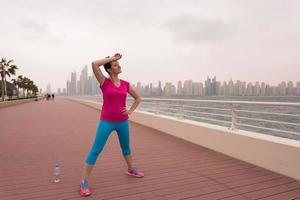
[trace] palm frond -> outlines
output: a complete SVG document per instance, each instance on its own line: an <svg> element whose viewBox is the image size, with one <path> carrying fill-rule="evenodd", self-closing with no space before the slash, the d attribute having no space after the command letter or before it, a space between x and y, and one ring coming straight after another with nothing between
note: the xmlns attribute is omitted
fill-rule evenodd
<svg viewBox="0 0 300 200"><path fill-rule="evenodd" d="M8 67L12 61L13 63L13 60L9 60L6 64Z"/></svg>

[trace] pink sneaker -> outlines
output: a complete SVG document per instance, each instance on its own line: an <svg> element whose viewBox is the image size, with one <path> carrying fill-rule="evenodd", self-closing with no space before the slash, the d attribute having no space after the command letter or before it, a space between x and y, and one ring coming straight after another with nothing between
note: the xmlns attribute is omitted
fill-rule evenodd
<svg viewBox="0 0 300 200"><path fill-rule="evenodd" d="M85 197L86 196L92 195L91 194L87 180L82 180L80 184L80 195Z"/></svg>
<svg viewBox="0 0 300 200"><path fill-rule="evenodd" d="M144 174L143 173L139 171L137 167L133 167L129 169L128 170L126 173L127 175L134 176L140 178L144 177Z"/></svg>

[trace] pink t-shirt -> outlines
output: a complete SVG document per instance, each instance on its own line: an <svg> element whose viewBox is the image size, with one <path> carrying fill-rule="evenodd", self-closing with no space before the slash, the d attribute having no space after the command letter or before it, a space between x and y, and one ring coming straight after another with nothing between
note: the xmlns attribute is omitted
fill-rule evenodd
<svg viewBox="0 0 300 200"><path fill-rule="evenodd" d="M128 115L126 114L122 114L122 108L127 106L126 105L126 101L127 93L129 89L129 82L120 79L120 86L118 87L114 84L110 78L105 78L104 82L103 82L102 86L99 86L102 91L103 97L103 102L100 119L109 121L114 122L120 122L128 119Z"/></svg>

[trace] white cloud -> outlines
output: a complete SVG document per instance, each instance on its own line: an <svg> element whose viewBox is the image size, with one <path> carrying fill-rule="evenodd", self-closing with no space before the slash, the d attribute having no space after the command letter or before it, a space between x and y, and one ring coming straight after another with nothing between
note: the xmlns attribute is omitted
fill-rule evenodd
<svg viewBox="0 0 300 200"><path fill-rule="evenodd" d="M70 78L70 72L75 70L79 73L84 65L89 63L94 59L104 57L119 51L124 54L121 63L123 70L121 77L135 83L139 80L143 83L173 81L188 79L203 81L207 75L217 75L218 80L223 81L231 78L249 81L260 80L274 84L284 80L299 80L300 59L297 54L300 50L299 40L300 30L300 1L292 0L229 0L225 1L213 0L156 0L106 1L102 0L76 1L67 0L55 1L46 0L42 1L34 0L14 0L10 1L1 1L0 24L0 56L14 60L19 67L18 73L26 75L32 79L44 89L50 81L53 89L66 86L65 81Z"/></svg>
<svg viewBox="0 0 300 200"><path fill-rule="evenodd" d="M189 15L182 15L171 19L167 23L166 21L165 27L171 32L175 39L175 42L184 42L195 43L197 44L203 42L218 42L223 40L230 36L233 32L233 28L227 23L220 19L210 19L197 17Z"/></svg>

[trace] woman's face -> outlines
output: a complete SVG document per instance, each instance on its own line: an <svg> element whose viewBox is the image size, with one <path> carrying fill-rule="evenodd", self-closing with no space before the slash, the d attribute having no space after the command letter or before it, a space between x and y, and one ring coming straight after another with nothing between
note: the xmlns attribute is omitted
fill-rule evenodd
<svg viewBox="0 0 300 200"><path fill-rule="evenodd" d="M111 62L111 65L110 72L114 74L118 74L122 72L121 67L118 62L119 61L115 61Z"/></svg>

